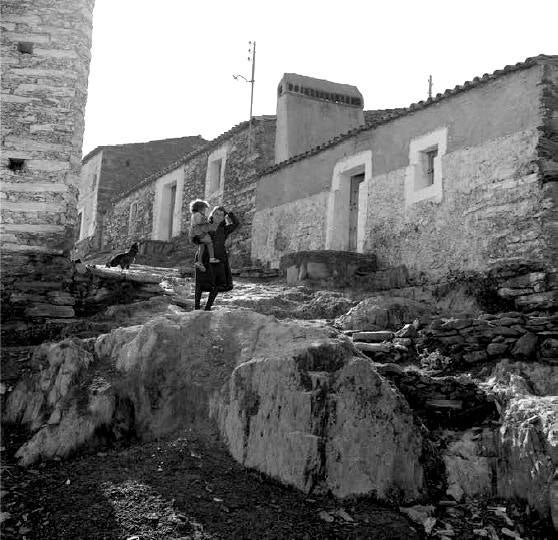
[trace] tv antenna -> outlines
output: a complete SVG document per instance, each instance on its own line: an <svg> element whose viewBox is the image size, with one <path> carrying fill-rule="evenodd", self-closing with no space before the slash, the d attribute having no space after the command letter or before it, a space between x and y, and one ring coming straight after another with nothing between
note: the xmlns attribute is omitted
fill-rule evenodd
<svg viewBox="0 0 558 540"><path fill-rule="evenodd" d="M249 41L248 57L248 61L251 62L251 77L252 78L248 79L242 75L238 74L233 75L234 80L242 79L251 85L250 109L249 124L249 151L251 151L252 140L251 133L252 129L253 107L253 102L255 75L256 41Z"/></svg>

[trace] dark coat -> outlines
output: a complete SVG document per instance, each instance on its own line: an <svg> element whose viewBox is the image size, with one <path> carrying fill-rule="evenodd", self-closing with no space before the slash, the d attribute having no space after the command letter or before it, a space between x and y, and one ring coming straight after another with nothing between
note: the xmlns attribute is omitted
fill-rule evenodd
<svg viewBox="0 0 558 540"><path fill-rule="evenodd" d="M213 241L215 257L221 261L219 264L209 264L209 253L206 248L204 251L202 262L206 269L205 273L195 268L195 279L196 287L205 292L211 292L215 287L218 292L225 292L233 289L233 282L226 249L225 242L227 238L239 225L238 219L230 211L227 215L232 224L226 225L224 221L220 223L216 231L210 233Z"/></svg>

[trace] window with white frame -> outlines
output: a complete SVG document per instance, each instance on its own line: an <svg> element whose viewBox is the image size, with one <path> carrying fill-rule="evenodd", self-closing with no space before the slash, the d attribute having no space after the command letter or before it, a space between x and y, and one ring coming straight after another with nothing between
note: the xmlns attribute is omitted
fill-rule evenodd
<svg viewBox="0 0 558 540"><path fill-rule="evenodd" d="M411 140L409 147L409 166L406 171L405 184L405 192L406 204L410 205L422 200L430 200L434 202L441 202L443 193L442 174L442 156L446 154L447 142L447 128L442 128Z"/></svg>
<svg viewBox="0 0 558 540"><path fill-rule="evenodd" d="M209 193L213 193L219 190L220 184L221 175L222 167L222 159L217 159L208 163L209 171Z"/></svg>
<svg viewBox="0 0 558 540"><path fill-rule="evenodd" d="M134 231L138 215L138 202L134 202L130 204L129 213L129 231L130 233Z"/></svg>
<svg viewBox="0 0 558 540"><path fill-rule="evenodd" d="M223 192L225 178L224 174L225 170L227 151L227 147L223 147L211 153L208 157L206 178L205 191L205 197L210 198L221 197Z"/></svg>

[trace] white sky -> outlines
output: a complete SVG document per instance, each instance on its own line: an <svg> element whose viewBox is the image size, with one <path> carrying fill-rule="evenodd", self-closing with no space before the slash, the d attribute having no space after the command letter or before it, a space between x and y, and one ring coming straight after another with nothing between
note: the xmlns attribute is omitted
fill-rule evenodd
<svg viewBox="0 0 558 540"><path fill-rule="evenodd" d="M83 150L85 154L97 146L196 135L211 139L249 117L250 85L231 76L237 72L249 79L248 40L257 42L254 108L254 115L275 114L277 85L284 72L291 72L356 85L364 96L366 110L406 106L427 97L427 77L432 74L435 94L477 76L540 54L558 54L558 1L552 0L381 0L96 0L91 64Z"/></svg>

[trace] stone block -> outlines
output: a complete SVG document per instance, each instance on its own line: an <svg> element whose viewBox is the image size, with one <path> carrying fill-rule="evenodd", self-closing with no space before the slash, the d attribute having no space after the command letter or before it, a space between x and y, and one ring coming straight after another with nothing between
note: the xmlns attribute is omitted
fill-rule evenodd
<svg viewBox="0 0 558 540"><path fill-rule="evenodd" d="M472 351L464 354L463 359L466 363L471 364L486 361L488 357L487 352L483 350L478 351Z"/></svg>
<svg viewBox="0 0 558 540"><path fill-rule="evenodd" d="M394 345L400 345L408 348L412 346L413 342L413 340L409 338L396 338L392 341Z"/></svg>
<svg viewBox="0 0 558 540"><path fill-rule="evenodd" d="M287 285L288 285L292 286L297 284L298 283L298 279L299 271L298 266L294 265L291 266L286 269L286 275Z"/></svg>
<svg viewBox="0 0 558 540"><path fill-rule="evenodd" d="M75 299L70 293L63 291L52 291L47 294L50 303L57 305L68 305L70 306L75 305Z"/></svg>
<svg viewBox="0 0 558 540"><path fill-rule="evenodd" d="M473 319L466 318L464 319L450 319L443 323L441 327L444 330L458 330L466 328L472 325Z"/></svg>
<svg viewBox="0 0 558 540"><path fill-rule="evenodd" d="M541 309L552 308L556 306L558 298L557 291L549 291L547 292L530 294L517 297L515 301L518 306L524 307L530 309Z"/></svg>
<svg viewBox="0 0 558 540"><path fill-rule="evenodd" d="M517 358L524 359L528 359L532 358L535 354L538 341L537 335L529 332L526 333L518 339L512 351L512 355Z"/></svg>
<svg viewBox="0 0 558 540"><path fill-rule="evenodd" d="M520 324L523 322L521 318L503 317L502 317L498 319L498 323L502 326L511 326L515 325Z"/></svg>
<svg viewBox="0 0 558 540"><path fill-rule="evenodd" d="M364 352L373 353L388 353L393 350L393 346L388 343L374 343L358 342L353 343L357 349Z"/></svg>
<svg viewBox="0 0 558 540"><path fill-rule="evenodd" d="M331 275L330 271L325 262L315 262L309 261L307 264L307 271L309 279L326 279L332 276Z"/></svg>
<svg viewBox="0 0 558 540"><path fill-rule="evenodd" d="M393 339L394 333L390 331L367 331L365 332L356 332L352 335L353 341L368 342L380 343L384 341L389 341Z"/></svg>
<svg viewBox="0 0 558 540"><path fill-rule="evenodd" d="M400 338L412 338L416 336L417 335L417 331L416 327L412 324L405 324L401 329L396 332L395 333L395 337Z"/></svg>
<svg viewBox="0 0 558 540"><path fill-rule="evenodd" d="M543 342L540 347L541 354L543 358L547 359L548 358L558 359L558 339L550 338L546 338Z"/></svg>
<svg viewBox="0 0 558 540"><path fill-rule="evenodd" d="M35 304L35 305L26 309L24 313L26 317L45 317L66 318L70 318L76 316L73 308L69 306L64 306L48 304Z"/></svg>
<svg viewBox="0 0 558 540"><path fill-rule="evenodd" d="M490 329L490 333L494 336L501 335L501 336L512 337L517 337L521 334L517 330L504 326L496 326Z"/></svg>
<svg viewBox="0 0 558 540"><path fill-rule="evenodd" d="M499 356L505 354L508 349L508 345L504 343L490 343L487 348L487 352L489 356L493 357L495 356Z"/></svg>

